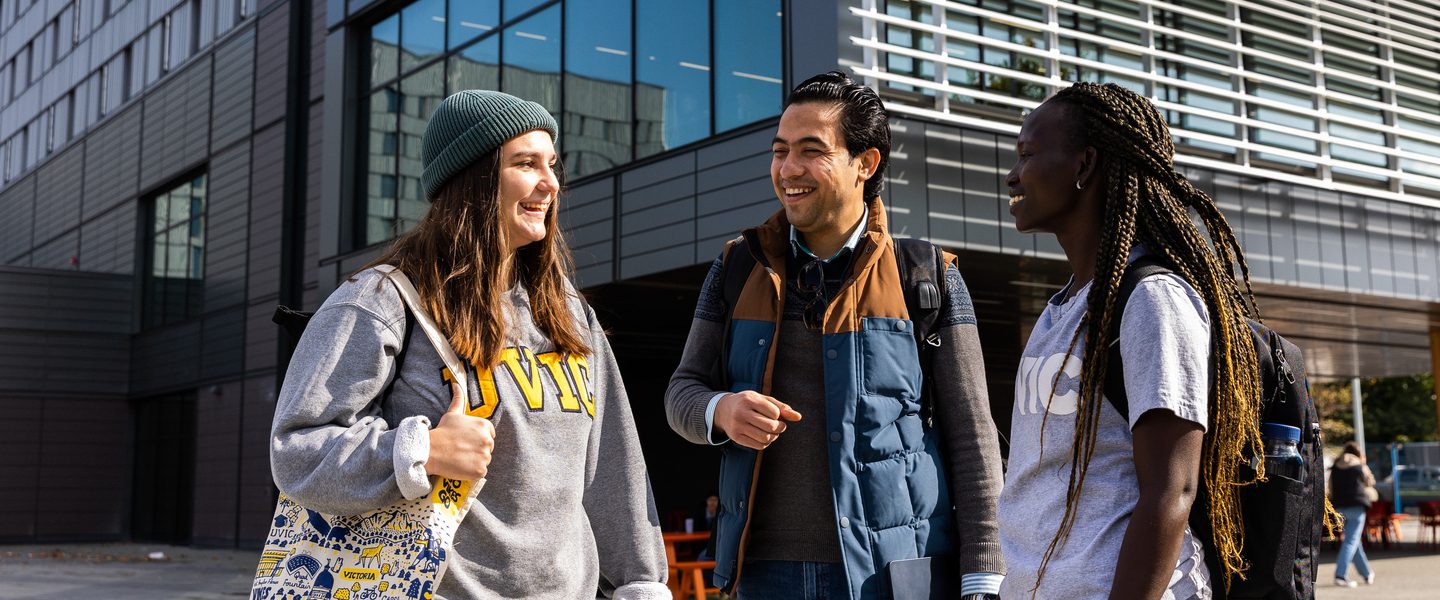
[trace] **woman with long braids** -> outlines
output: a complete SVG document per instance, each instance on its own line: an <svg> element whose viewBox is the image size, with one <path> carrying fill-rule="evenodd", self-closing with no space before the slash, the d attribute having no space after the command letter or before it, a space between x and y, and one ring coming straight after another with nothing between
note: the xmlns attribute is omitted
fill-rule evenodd
<svg viewBox="0 0 1440 600"><path fill-rule="evenodd" d="M1252 480L1240 471L1240 457L1260 454L1258 364L1245 318L1256 316L1246 264L1233 232L1212 199L1174 171L1172 134L1151 102L1115 84L1078 83L1052 97L1025 118L1017 143L1018 160L1007 176L1011 212L1020 231L1054 233L1074 273L1070 283L1050 299L1027 341L1017 382L1008 471L999 509L1002 548L1010 571L1001 593L1005 598L1211 598L1213 570L1222 582L1243 570L1238 487ZM1124 307L1115 301L1127 263L1150 253L1174 272L1141 279ZM1215 565L1204 559L1211 539L1198 539L1186 522L1201 482L1210 495ZM1111 345L1118 344L1129 405L1128 423L1104 396ZM1192 212L1208 230L1208 241L1191 218Z"/></svg>

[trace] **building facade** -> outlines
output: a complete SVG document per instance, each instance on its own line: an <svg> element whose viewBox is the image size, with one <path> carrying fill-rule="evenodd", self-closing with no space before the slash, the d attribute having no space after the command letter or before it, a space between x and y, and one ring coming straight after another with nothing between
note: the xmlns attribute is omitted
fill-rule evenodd
<svg viewBox="0 0 1440 600"><path fill-rule="evenodd" d="M660 400L683 343L699 282L726 239L775 211L767 153L785 91L813 73L840 68L878 89L891 111L894 148L885 199L896 234L930 239L958 252L978 310L996 421L1006 428L1017 357L1030 323L1067 274L1054 238L1014 232L1003 185L1022 113L1070 81L1115 81L1155 100L1176 134L1178 168L1220 202L1245 246L1266 321L1302 345L1318 378L1432 371L1432 337L1440 318L1440 38L1430 26L1440 15L1436 2L934 0L19 0L0 3L0 408L0 540L139 539L254 547L264 536L274 499L268 464L268 429L290 345L269 318L276 304L314 309L337 283L425 214L418 149L427 116L445 95L459 89L498 89L540 102L558 116L568 192L559 205L581 283L608 329L627 382L662 514L691 511L714 484L715 455L668 432Z"/></svg>

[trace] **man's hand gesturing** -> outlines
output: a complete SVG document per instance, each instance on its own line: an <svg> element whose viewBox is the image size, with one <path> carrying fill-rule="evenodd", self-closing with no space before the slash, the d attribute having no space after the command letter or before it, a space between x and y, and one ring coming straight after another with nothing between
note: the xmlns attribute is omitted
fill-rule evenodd
<svg viewBox="0 0 1440 600"><path fill-rule="evenodd" d="M774 398L750 390L722 396L715 407L714 424L735 442L750 449L763 450L776 440L787 428L786 422L796 422L801 420L801 414Z"/></svg>

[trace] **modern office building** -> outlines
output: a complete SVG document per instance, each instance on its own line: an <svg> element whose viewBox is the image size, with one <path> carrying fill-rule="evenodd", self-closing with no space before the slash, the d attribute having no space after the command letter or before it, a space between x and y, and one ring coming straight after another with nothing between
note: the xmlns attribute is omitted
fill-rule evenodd
<svg viewBox="0 0 1440 600"><path fill-rule="evenodd" d="M1313 377L1431 372L1440 336L1440 13L1436 1L1104 0L17 0L0 2L0 487L0 541L140 538L211 545L259 545L273 507L267 432L289 345L269 318L277 303L314 309L335 285L423 215L418 143L428 114L447 93L468 88L499 89L541 102L558 116L569 191L560 208L582 285L608 328L626 379L662 514L692 510L714 484L715 454L670 434L662 415L662 392L684 341L699 282L724 241L775 210L767 152L785 90L813 73L840 68L880 90L893 114L894 149L885 200L895 233L931 239L956 251L977 305L996 420L1006 428L1019 347L1046 298L1065 282L1066 269L1053 238L1018 234L1011 226L1003 183L1022 113L1071 80L1114 81L1152 98L1170 121L1181 171L1220 202L1244 243L1266 320L1305 348Z"/></svg>

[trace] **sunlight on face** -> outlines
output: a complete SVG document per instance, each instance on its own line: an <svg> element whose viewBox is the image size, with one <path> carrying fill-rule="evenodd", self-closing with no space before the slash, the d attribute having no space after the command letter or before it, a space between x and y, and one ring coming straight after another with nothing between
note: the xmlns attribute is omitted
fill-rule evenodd
<svg viewBox="0 0 1440 600"><path fill-rule="evenodd" d="M499 150L501 159L499 174L499 213L512 251L545 238L547 233L546 220L549 211L553 209L558 197L559 185L556 172L557 158L552 138L547 131L534 130L508 140Z"/></svg>

